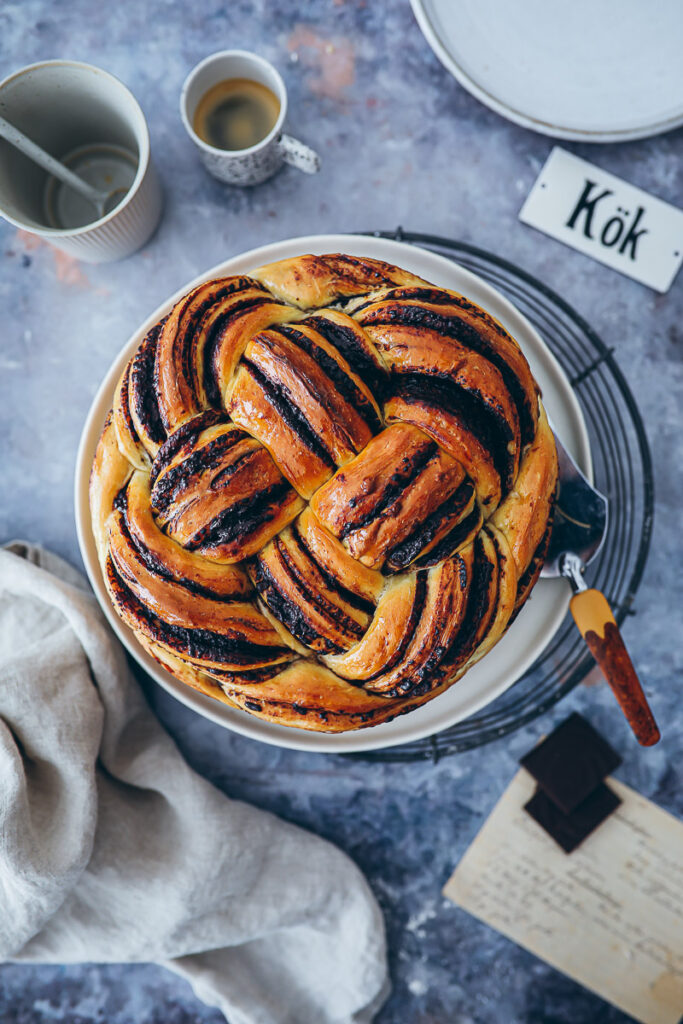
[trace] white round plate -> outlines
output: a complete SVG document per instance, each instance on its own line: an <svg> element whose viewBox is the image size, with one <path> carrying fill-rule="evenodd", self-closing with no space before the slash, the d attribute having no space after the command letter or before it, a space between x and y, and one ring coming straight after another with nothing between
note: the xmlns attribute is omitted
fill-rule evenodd
<svg viewBox="0 0 683 1024"><path fill-rule="evenodd" d="M110 602L98 563L89 515L88 482L95 449L122 370L149 329L191 288L214 277L247 273L259 265L305 253L342 252L381 259L409 270L435 284L462 293L485 308L502 323L519 342L542 389L544 401L556 431L586 474L591 475L589 442L581 410L562 369L529 322L509 302L484 281L444 257L406 243L354 235L319 235L292 239L255 249L219 264L186 285L159 307L127 342L109 370L93 402L82 435L77 458L75 485L76 522L81 552L93 589L115 633L146 671L172 695L207 718L252 738L288 748L335 753L368 750L401 744L436 733L469 716L499 696L530 667L558 629L568 609L570 590L564 580L542 580L504 638L452 688L416 710L387 723L343 734L321 734L271 724L194 691L166 671L140 647L133 632L120 619Z"/></svg>
<svg viewBox="0 0 683 1024"><path fill-rule="evenodd" d="M680 0L597 0L575 0L565 4L540 0L410 0L419 26L437 57L467 90L497 113L536 132L560 138L592 142L616 142L656 135L683 124L683 61L680 54L683 37L683 5Z"/></svg>

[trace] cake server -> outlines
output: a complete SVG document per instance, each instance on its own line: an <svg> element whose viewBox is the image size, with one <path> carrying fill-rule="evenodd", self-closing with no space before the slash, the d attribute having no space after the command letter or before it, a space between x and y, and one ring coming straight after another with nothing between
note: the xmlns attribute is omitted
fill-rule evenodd
<svg viewBox="0 0 683 1024"><path fill-rule="evenodd" d="M546 578L563 577L569 580L573 591L570 608L576 624L617 699L639 743L645 746L654 745L660 738L660 733L606 598L599 590L587 587L583 577L584 569L600 551L607 531L609 508L607 499L590 484L555 434L559 466L558 488L551 539L541 575Z"/></svg>

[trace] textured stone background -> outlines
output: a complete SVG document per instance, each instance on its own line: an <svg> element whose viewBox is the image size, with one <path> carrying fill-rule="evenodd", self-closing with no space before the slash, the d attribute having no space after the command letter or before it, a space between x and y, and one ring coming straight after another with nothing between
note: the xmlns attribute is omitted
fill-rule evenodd
<svg viewBox="0 0 683 1024"><path fill-rule="evenodd" d="M383 765L281 751L233 735L189 712L153 686L149 697L190 762L229 794L266 807L337 842L363 867L387 915L394 993L379 1018L380 1024L616 1024L626 1017L442 899L440 889L510 778L518 757L574 707L583 710L626 756L618 776L673 812L683 813L683 716L680 706L682 611L680 512L683 503L681 421L683 278L661 297L518 223L517 213L553 143L504 121L471 98L440 66L417 29L408 2L253 0L95 4L83 0L5 0L0 6L0 74L32 61L60 56L91 61L117 74L134 91L150 121L153 152L163 180L167 205L160 230L144 250L123 263L95 268L79 265L3 222L0 226L0 452L3 486L0 502L0 541L19 536L43 543L80 565L72 512L72 474L81 426L99 380L130 333L166 297L198 272L246 248L297 234L396 227L450 235L499 253L559 291L613 347L648 423L656 470L657 502L653 549L626 636L666 732L662 744L647 753L635 747L604 686L581 687L549 716L497 744L428 765ZM222 187L203 173L176 113L181 82L192 65L213 50L230 47L253 48L280 66L290 91L289 130L320 149L325 164L313 180L290 169L253 191ZM157 966L6 967L0 968L0 1019L6 1024L65 1021L75 1024L217 1024L223 1017L196 1001L187 985ZM566 144L567 148L681 206L682 130L653 140L607 147Z"/></svg>

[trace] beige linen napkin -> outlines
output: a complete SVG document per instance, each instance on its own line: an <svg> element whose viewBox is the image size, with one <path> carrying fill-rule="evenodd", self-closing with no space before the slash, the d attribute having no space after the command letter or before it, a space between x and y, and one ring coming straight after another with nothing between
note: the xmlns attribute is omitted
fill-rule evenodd
<svg viewBox="0 0 683 1024"><path fill-rule="evenodd" d="M343 853L328 843L269 814L228 798L191 770L148 707L128 669L124 655L81 576L54 555L17 542L0 553L0 960L55 963L157 961L188 978L200 999L221 1009L232 1024L315 1024L370 1021L387 994L384 929L380 911L361 873Z"/></svg>

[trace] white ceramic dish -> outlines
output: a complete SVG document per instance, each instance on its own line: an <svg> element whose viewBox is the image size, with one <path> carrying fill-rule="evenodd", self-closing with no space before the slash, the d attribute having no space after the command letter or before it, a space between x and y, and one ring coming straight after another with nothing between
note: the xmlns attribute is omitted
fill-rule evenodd
<svg viewBox="0 0 683 1024"><path fill-rule="evenodd" d="M368 750L400 744L438 732L471 715L504 692L532 664L556 632L568 609L570 589L564 580L542 580L510 630L491 652L447 692L407 715L373 727L338 735L327 735L273 725L197 693L167 672L140 647L133 632L124 624L113 609L101 575L92 534L88 502L88 481L95 448L121 371L146 333L190 287L217 276L246 273L259 265L305 253L343 252L382 259L403 267L436 284L464 293L498 318L521 344L543 392L545 405L559 435L586 474L591 475L589 442L581 410L563 371L530 323L502 296L482 280L442 256L408 244L377 238L349 235L318 235L287 240L255 249L217 265L184 286L152 314L125 345L107 373L94 400L84 428L77 458L75 489L76 521L81 552L93 589L115 633L146 671L173 696L205 717L246 736L280 746L311 751L335 753Z"/></svg>
<svg viewBox="0 0 683 1024"><path fill-rule="evenodd" d="M58 228L50 225L44 201L48 175L7 142L0 139L0 213L7 221L44 239L71 256L89 263L100 263L122 259L142 247L155 230L161 216L162 196L157 174L151 159L149 132L142 110L131 92L114 76L92 65L66 60L50 60L26 66L0 82L0 113L49 153L63 158L93 144L102 143L121 148L134 156L137 167L133 182L121 202L103 217L75 228Z"/></svg>
<svg viewBox="0 0 683 1024"><path fill-rule="evenodd" d="M678 0L661 0L647 5L641 0L574 0L570 5L538 0L411 0L415 17L432 50L460 84L490 108L510 120L548 136L592 142L618 142L662 133L683 124L683 63L680 50L683 37L683 4Z"/></svg>

